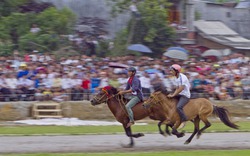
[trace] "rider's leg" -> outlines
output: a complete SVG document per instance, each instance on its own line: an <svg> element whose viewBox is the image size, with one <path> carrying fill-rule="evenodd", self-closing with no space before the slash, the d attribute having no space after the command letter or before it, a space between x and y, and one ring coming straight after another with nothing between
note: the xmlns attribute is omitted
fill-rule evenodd
<svg viewBox="0 0 250 156"><path fill-rule="evenodd" d="M180 117L181 121L181 123L182 123L180 127L183 128L185 125L186 120L187 122L187 118L185 114L184 115L183 107L189 102L189 98L185 97L186 96L181 96L177 104L177 111Z"/></svg>
<svg viewBox="0 0 250 156"><path fill-rule="evenodd" d="M134 125L134 118L132 108L134 106L139 102L140 102L140 99L136 96L132 98L126 105L126 109L128 113L130 121L129 125L126 127L130 127L133 123Z"/></svg>

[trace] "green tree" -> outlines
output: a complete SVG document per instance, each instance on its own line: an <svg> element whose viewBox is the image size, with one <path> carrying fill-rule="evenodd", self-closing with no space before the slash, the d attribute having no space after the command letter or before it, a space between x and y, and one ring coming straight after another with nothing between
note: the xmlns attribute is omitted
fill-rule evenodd
<svg viewBox="0 0 250 156"><path fill-rule="evenodd" d="M57 10L56 8L50 7L41 12L37 13L31 12L24 13L14 12L10 13L9 16L5 16L0 18L0 43L14 45L12 49L28 50L36 45L40 45L35 49L49 49L54 50L58 47L59 41L59 36L62 34L67 34L72 31L72 27L76 18L74 14L70 10L66 9ZM41 30L41 31L35 34L31 34L30 31L32 24L37 24ZM30 45L34 42L33 46Z"/></svg>
<svg viewBox="0 0 250 156"><path fill-rule="evenodd" d="M52 7L50 8L49 8L37 15L36 19L36 23L38 24L42 31L49 32L54 32L58 34L67 34L72 31L72 28L75 23L76 18L74 14L68 9L64 8L65 9L57 10L56 8Z"/></svg>
<svg viewBox="0 0 250 156"><path fill-rule="evenodd" d="M3 43L4 42L9 42L7 41L11 40L12 44L16 45L15 48L17 48L19 37L29 32L30 26L30 21L31 23L33 18L34 20L34 16L31 14L16 13L12 13L10 16L2 17L0 20L0 37Z"/></svg>
<svg viewBox="0 0 250 156"><path fill-rule="evenodd" d="M24 4L30 1L31 0L1 0L0 3L0 17L3 16L8 16L12 13L14 12L18 12L18 10L19 6Z"/></svg>
<svg viewBox="0 0 250 156"><path fill-rule="evenodd" d="M142 0L144 1L139 1L136 5L139 11L140 17L133 17L129 23L127 29L127 31L123 31L123 33L119 33L128 38L129 39L125 43L129 44L140 43L145 45L152 49L154 56L160 56L165 50L169 46L174 42L175 37L175 33L172 28L168 26L167 16L168 8L172 4L165 0L159 0L155 1L149 0ZM119 0L117 1L113 1L113 7L112 11L113 15L116 15L123 12L128 11L128 8L131 3L131 0ZM120 35L115 42L115 46L121 47L123 51L127 45L124 45L124 37L120 38ZM123 45L119 45L117 44L123 43ZM118 50L115 47L114 50ZM122 43L120 40L122 39Z"/></svg>

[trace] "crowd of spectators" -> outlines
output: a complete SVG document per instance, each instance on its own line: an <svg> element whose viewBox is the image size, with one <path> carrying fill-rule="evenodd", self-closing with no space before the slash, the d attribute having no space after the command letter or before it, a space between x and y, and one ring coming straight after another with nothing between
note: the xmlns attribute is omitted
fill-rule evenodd
<svg viewBox="0 0 250 156"><path fill-rule="evenodd" d="M191 58L185 61L176 59L171 59L164 56L161 58L153 58L142 56L140 57L132 55L117 57L111 57L99 58L94 55L90 57L85 55L77 56L71 56L67 58L61 58L57 60L54 55L34 53L23 57L17 55L6 57L0 57L0 101L32 101L53 100L57 101L74 100L72 101L88 100L101 88L108 85L124 89L127 82L127 71L123 68L116 68L108 66L112 61L122 65L133 66L137 68L137 72L136 76L140 78L145 98L158 87L163 87L170 91L176 86L172 77L168 74L170 65L174 63L180 64L183 68L182 71L189 77L192 88L192 95L198 97L203 96L217 100L244 99L250 99L250 58L241 54L235 53L221 58L217 61L206 61L201 58Z"/></svg>

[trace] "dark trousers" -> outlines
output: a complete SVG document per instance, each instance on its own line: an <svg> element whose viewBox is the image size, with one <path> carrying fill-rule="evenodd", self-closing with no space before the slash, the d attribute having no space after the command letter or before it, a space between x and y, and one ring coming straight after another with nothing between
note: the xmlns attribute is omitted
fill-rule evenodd
<svg viewBox="0 0 250 156"><path fill-rule="evenodd" d="M189 102L189 98L185 97L187 96L180 95L179 102L178 100L177 107L177 111L180 117L181 121L181 122L186 121L187 121L187 118L185 114L184 115L183 107Z"/></svg>

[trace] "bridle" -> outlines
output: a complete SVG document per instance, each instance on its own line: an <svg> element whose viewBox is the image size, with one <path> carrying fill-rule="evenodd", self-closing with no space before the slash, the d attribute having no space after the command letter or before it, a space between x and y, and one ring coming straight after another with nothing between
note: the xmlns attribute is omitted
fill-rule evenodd
<svg viewBox="0 0 250 156"><path fill-rule="evenodd" d="M120 106L127 116L128 116L128 114L125 108L126 103L123 99L123 97L122 95L119 99L119 96L116 96L119 94L116 94L110 95L106 89L102 88L102 91L106 93L104 94L99 98L96 97L96 96L92 98L99 103L101 103L101 101L106 95L105 103L108 103L108 99L109 100L113 98L117 98L116 99L118 102Z"/></svg>
<svg viewBox="0 0 250 156"><path fill-rule="evenodd" d="M94 101L98 101L96 102L101 103L100 101L106 96L107 97L105 101L105 103L107 103L109 99L110 99L116 96L117 95L110 95L107 90L103 88L102 91L106 93L104 94L99 98L98 98L95 96L92 98L96 100Z"/></svg>
<svg viewBox="0 0 250 156"><path fill-rule="evenodd" d="M149 96L154 100L150 100L150 101L154 101L155 104L159 104L158 103L162 105L162 100L158 99L160 98L152 94ZM151 108L152 104L153 105L152 103L154 102L151 102L149 103Z"/></svg>

